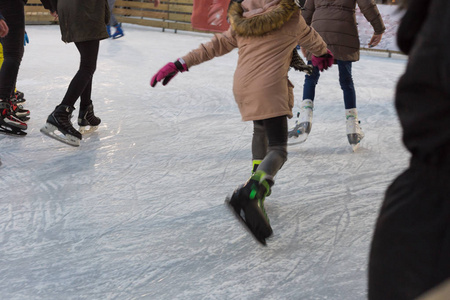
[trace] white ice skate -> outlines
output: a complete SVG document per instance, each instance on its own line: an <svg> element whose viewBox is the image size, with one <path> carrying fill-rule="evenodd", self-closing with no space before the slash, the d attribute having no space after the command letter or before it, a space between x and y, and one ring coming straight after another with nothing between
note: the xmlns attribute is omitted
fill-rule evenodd
<svg viewBox="0 0 450 300"><path fill-rule="evenodd" d="M297 116L297 120L295 122L295 126L289 130L288 135L288 145L294 145L299 144L305 142L311 130L312 126L313 110L314 104L312 100L307 99L302 101L300 106L300 110Z"/></svg>
<svg viewBox="0 0 450 300"><path fill-rule="evenodd" d="M77 147L80 146L80 139L70 134L65 134L60 131L57 127L52 124L48 123L46 123L40 130L42 133L52 138L67 144L73 146Z"/></svg>
<svg viewBox="0 0 450 300"><path fill-rule="evenodd" d="M356 108L352 108L354 109L347 109L346 112L346 125L347 137L349 142L352 147L353 151L355 151L360 147L360 143L361 141L364 137L364 133L361 128L360 126L360 122L358 119L358 113Z"/></svg>

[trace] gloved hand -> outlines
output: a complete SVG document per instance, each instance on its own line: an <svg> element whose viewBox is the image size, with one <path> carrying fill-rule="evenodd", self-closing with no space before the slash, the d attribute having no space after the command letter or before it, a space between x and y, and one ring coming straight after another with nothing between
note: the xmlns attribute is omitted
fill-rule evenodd
<svg viewBox="0 0 450 300"><path fill-rule="evenodd" d="M328 49L326 54L319 57L317 57L313 55L312 58L312 65L318 67L319 71L323 71L326 70L333 65L334 61L334 57L330 50Z"/></svg>
<svg viewBox="0 0 450 300"><path fill-rule="evenodd" d="M24 39L24 46L29 43L29 39L26 31L25 30Z"/></svg>
<svg viewBox="0 0 450 300"><path fill-rule="evenodd" d="M173 63L171 62L167 64L156 73L152 78L150 82L151 87L155 87L157 83L163 80L162 83L164 87L178 72L183 72L188 71L188 69L186 64L183 59L179 59Z"/></svg>

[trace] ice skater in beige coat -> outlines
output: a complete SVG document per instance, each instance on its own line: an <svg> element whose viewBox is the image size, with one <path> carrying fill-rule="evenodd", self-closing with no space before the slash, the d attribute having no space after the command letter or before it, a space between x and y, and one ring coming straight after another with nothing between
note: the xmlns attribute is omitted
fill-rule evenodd
<svg viewBox="0 0 450 300"><path fill-rule="evenodd" d="M191 67L225 54L237 48L239 57L234 77L233 90L243 121L254 121L254 130L252 142L253 173L250 179L242 186L235 190L228 203L261 244L273 233L263 205L265 197L270 194L270 189L274 182L274 177L287 159L287 118L292 117L293 97L293 86L288 79L288 72L294 47L299 44L313 54L313 62L321 69L326 69L332 64L333 58L325 43L316 31L307 25L301 16L299 8L293 0L245 0L240 3L231 1L228 13L230 27L228 31L216 35L210 40L173 63L169 63L156 73L150 81L153 88L160 80L164 86L179 72L187 71Z"/></svg>

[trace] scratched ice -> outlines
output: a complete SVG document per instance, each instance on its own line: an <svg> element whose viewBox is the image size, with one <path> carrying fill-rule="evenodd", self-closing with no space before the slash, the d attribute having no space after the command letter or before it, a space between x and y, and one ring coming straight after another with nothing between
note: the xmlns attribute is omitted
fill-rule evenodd
<svg viewBox="0 0 450 300"><path fill-rule="evenodd" d="M237 51L195 67L176 77L165 87L150 88L149 79L165 62L173 61L209 39L212 35L186 32L175 33L154 28L125 25L125 38L102 41L92 97L95 109L102 122L97 132L83 139L79 148L68 146L42 135L39 131L47 116L61 100L80 61L75 45L62 43L58 26L26 26L31 42L26 47L17 87L26 93L26 107L31 110L28 133L24 138L0 136L0 157L3 163L0 169L0 299L347 299L366 299L368 250L377 213L387 186L407 165L409 157L401 142L401 131L393 103L395 84L407 64L404 57L390 58L365 54L353 67L361 123L366 135L358 152L353 153L346 139L344 107L336 67L323 73L317 91L313 127L307 143L289 148L289 159L277 176L275 186L265 205L275 233L266 247L259 246L239 225L223 204L225 196L248 178L251 170L251 146L252 124L242 122L232 95L232 79L237 60ZM290 79L296 85L295 98L301 100L303 75L290 70Z"/></svg>

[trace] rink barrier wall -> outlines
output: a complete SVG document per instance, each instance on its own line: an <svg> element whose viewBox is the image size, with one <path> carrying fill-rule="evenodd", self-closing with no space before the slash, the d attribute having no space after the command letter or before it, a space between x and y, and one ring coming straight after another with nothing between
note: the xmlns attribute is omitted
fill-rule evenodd
<svg viewBox="0 0 450 300"><path fill-rule="evenodd" d="M56 24L55 18L52 16L48 10L44 8L40 1L41 0L28 0L28 2L25 6L24 8L25 12L25 20L26 24Z"/></svg>
<svg viewBox="0 0 450 300"><path fill-rule="evenodd" d="M191 27L191 16L193 8L193 0L175 0L163 1L155 8L153 3L146 0L116 0L114 11L115 16L119 22L162 28L162 30L169 29L176 31L178 30L191 31L199 31ZM26 24L51 24L55 23L54 17L44 8L39 0L28 0L25 10L25 18Z"/></svg>
<svg viewBox="0 0 450 300"><path fill-rule="evenodd" d="M172 30L176 33L179 30L185 31L206 32L194 29L191 24L191 16L193 8L193 0L175 0L163 1L155 8L153 3L146 0L116 0L114 13L118 21L124 23L128 23L159 28L163 31L167 29ZM52 15L44 8L39 0L28 0L25 10L25 16L26 24L57 24ZM386 53L390 58L394 54L402 54L398 51L378 49L362 48L363 51Z"/></svg>

